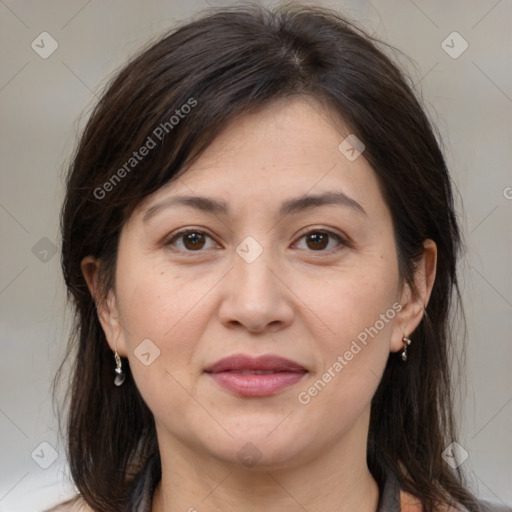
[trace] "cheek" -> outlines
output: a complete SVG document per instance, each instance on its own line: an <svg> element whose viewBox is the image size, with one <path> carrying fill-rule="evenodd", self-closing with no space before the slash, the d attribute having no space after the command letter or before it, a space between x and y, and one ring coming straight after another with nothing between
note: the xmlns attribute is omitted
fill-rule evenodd
<svg viewBox="0 0 512 512"><path fill-rule="evenodd" d="M201 301L205 294L205 283L200 279L183 278L179 272L172 272L163 265L146 264L142 261L135 261L128 259L119 262L117 276L120 314L123 321L123 327L130 338L145 337L154 337L155 341L163 341L174 331L182 328L186 323L187 316L200 305Z"/></svg>
<svg viewBox="0 0 512 512"><path fill-rule="evenodd" d="M118 268L119 284L118 288L120 300L119 309L125 343L131 371L139 392L157 420L169 425L176 423L175 429L180 430L180 425L176 421L175 410L181 410L183 417L194 404L189 393L195 394L195 382L190 372L194 365L194 357L197 357L197 343L200 338L211 313L205 291L211 288L216 282L209 277L194 279L185 278L156 266L143 268L135 266L132 262L121 262ZM140 355L150 352L149 361ZM141 276L137 279L127 278L123 276Z"/></svg>
<svg viewBox="0 0 512 512"><path fill-rule="evenodd" d="M315 349L319 354L319 370L311 379L311 387L303 390L302 403L308 401L311 411L334 407L329 419L334 429L338 429L353 417L357 417L369 404L381 379L390 351L391 336L397 312L401 307L398 301L398 273L393 246L386 251L380 252L339 272L331 273L328 279L322 280L321 288L313 288L314 282L305 283L301 293L306 293L308 288L318 292L309 294L308 305L317 315L317 319L312 318L310 325L313 333Z"/></svg>
<svg viewBox="0 0 512 512"><path fill-rule="evenodd" d="M341 349L361 334L360 339L364 342L364 334L376 324L381 338L389 336L396 312L392 307L398 297L398 274L393 255L385 257L372 258L367 261L332 272L322 278L303 280L301 284L297 284L297 295L306 298L304 302L315 315L310 322L316 326L318 338L330 340L328 345L337 350Z"/></svg>
<svg viewBox="0 0 512 512"><path fill-rule="evenodd" d="M135 378L145 379L148 368L136 360L140 351L141 341L149 339L157 347L158 357L155 363L178 378L182 378L186 369L190 368L196 349L196 344L211 315L207 291L215 285L216 280L210 275L197 275L192 279L188 276L184 277L178 272L173 273L161 265L136 265L134 261L119 261L118 270L118 280L119 312L125 344Z"/></svg>
<svg viewBox="0 0 512 512"><path fill-rule="evenodd" d="M300 389L301 395L297 397L299 402L313 417L317 415L324 418L324 428L334 436L348 429L355 419L360 417L369 406L377 388L389 357L391 336L397 307L396 296L390 283L380 280L378 287L372 282L351 281L346 279L343 286L333 283L326 294L317 302L322 320L330 329L324 329L318 324L318 334L315 338L316 349L322 354L318 372L313 376L307 386ZM349 287L349 282L354 285Z"/></svg>

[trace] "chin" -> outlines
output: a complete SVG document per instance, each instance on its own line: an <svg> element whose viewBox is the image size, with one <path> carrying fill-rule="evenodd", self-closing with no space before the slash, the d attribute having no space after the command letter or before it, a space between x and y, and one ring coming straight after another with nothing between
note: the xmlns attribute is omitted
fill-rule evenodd
<svg viewBox="0 0 512 512"><path fill-rule="evenodd" d="M215 458L225 463L247 468L253 470L271 470L282 469L297 465L304 459L305 453L313 443L299 438L298 433L289 428L280 430L276 427L282 419L273 422L271 428L269 423L264 423L252 428L248 425L240 425L236 428L227 429L234 437L222 436L222 439L210 438L203 447Z"/></svg>

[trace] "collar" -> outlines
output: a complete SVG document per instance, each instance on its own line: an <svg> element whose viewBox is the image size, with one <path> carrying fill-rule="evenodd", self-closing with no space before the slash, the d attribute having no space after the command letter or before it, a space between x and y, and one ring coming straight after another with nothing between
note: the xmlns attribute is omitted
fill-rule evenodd
<svg viewBox="0 0 512 512"><path fill-rule="evenodd" d="M144 466L135 479L128 505L125 512L151 512L152 500L155 489L161 478L161 461L158 453L149 458ZM401 496L398 482L393 475L388 475L381 489L377 512L401 512Z"/></svg>

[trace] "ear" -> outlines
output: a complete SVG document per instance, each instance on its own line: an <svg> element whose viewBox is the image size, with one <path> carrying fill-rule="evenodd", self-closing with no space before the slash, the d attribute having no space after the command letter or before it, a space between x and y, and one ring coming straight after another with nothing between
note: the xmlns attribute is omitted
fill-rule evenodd
<svg viewBox="0 0 512 512"><path fill-rule="evenodd" d="M106 298L102 296L98 283L99 267L99 261L91 256L88 256L81 261L81 269L90 292L96 305L97 313L108 343L113 353L116 349L120 356L126 357L126 346L122 328L119 319L119 315L116 296L114 290L109 290Z"/></svg>
<svg viewBox="0 0 512 512"><path fill-rule="evenodd" d="M401 292L400 303L402 308L396 316L396 322L392 333L391 348L391 352L397 352L403 349L403 336L409 337L420 323L422 319L431 294L435 279L437 262L437 247L434 241L428 239L423 242L424 250L421 260L418 265L414 275L414 281L417 292L414 293L410 285L405 284Z"/></svg>

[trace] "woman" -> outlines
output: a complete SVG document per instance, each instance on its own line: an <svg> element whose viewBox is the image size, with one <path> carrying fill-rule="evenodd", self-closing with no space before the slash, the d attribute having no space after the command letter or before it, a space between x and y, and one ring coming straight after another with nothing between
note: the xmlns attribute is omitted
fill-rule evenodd
<svg viewBox="0 0 512 512"><path fill-rule="evenodd" d="M453 341L448 320L453 298L459 299L456 266L460 238L448 171L429 121L402 72L387 57L376 42L331 10L289 4L271 11L259 6L219 10L185 25L148 48L125 67L108 87L89 120L70 169L62 218L64 277L77 312L76 349L69 409L68 448L72 477L81 495L63 509L106 511L399 511L480 511L478 502L464 486L461 473L444 461L456 438L450 395L449 353Z"/></svg>

